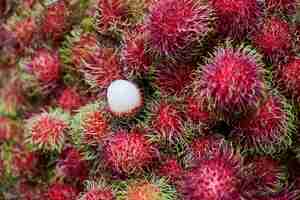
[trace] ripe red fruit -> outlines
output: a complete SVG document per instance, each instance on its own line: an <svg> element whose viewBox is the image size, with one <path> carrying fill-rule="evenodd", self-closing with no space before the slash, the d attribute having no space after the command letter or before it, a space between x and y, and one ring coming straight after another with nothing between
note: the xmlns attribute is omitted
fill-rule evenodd
<svg viewBox="0 0 300 200"><path fill-rule="evenodd" d="M59 174L65 177L81 181L83 181L87 178L88 174L88 168L87 161L86 161L78 150L72 147L68 147L70 148L67 148L60 154L56 167Z"/></svg>
<svg viewBox="0 0 300 200"><path fill-rule="evenodd" d="M292 44L293 40L289 24L285 21L282 19L275 17L270 17L264 22L259 30L254 34L253 38L253 42L260 51L268 58L272 61L274 62L278 62L280 58L285 58L289 53L292 47Z"/></svg>
<svg viewBox="0 0 300 200"><path fill-rule="evenodd" d="M219 118L228 121L241 116L245 115L249 112L255 110L263 99L265 95L265 85L263 69L260 58L255 52L247 47L242 47L238 49L228 48L224 48L218 49L207 65L203 66L201 75L196 82L196 89L199 94L199 98L201 101L203 106L207 106L209 111L215 114Z"/></svg>
<svg viewBox="0 0 300 200"><path fill-rule="evenodd" d="M67 6L64 0L58 0L49 6L46 11L43 20L41 29L43 34L45 38L50 39L54 41L56 41L61 40L68 28L68 17L70 14Z"/></svg>
<svg viewBox="0 0 300 200"><path fill-rule="evenodd" d="M233 131L232 136L237 138L239 144L242 144L245 149L251 151L256 151L265 153L270 154L278 152L284 150L290 146L292 141L290 137L294 130L294 119L291 106L282 98L278 96L271 95L258 109L255 113L240 121Z"/></svg>
<svg viewBox="0 0 300 200"><path fill-rule="evenodd" d="M69 185L57 183L53 184L52 184L45 195L48 200L76 200L78 192L77 189Z"/></svg>
<svg viewBox="0 0 300 200"><path fill-rule="evenodd" d="M28 46L33 41L34 35L37 31L38 28L33 18L32 17L28 17L16 23L14 33L19 44L24 47Z"/></svg>
<svg viewBox="0 0 300 200"><path fill-rule="evenodd" d="M97 187L89 190L81 196L80 200L115 200L115 198L112 192L109 188L97 188Z"/></svg>
<svg viewBox="0 0 300 200"><path fill-rule="evenodd" d="M63 146L66 135L66 132L69 127L69 122L68 124L69 117L68 115L58 110L55 110L50 112L44 112L35 116L31 117L27 122L27 132L29 139L30 143L34 145L39 149L46 150L60 150Z"/></svg>
<svg viewBox="0 0 300 200"><path fill-rule="evenodd" d="M237 0L233 1L223 0L210 0L214 9L215 9L216 13L217 21L216 19L217 25L217 33L223 37L230 37L234 39L240 40L244 38L250 32L256 30L258 21L262 15L262 11L258 3L258 1L254 0Z"/></svg>
<svg viewBox="0 0 300 200"><path fill-rule="evenodd" d="M77 109L81 106L82 103L80 95L77 92L74 88L65 88L61 93L58 99L58 101L57 103L59 107L67 111L73 111Z"/></svg>
<svg viewBox="0 0 300 200"><path fill-rule="evenodd" d="M187 97L185 103L185 114L190 121L194 124L203 125L209 125L214 122L211 115L213 115L212 114L208 112L207 108L206 108L201 104L201 100L199 98L195 97Z"/></svg>
<svg viewBox="0 0 300 200"><path fill-rule="evenodd" d="M134 130L129 133L122 131L116 133L110 137L104 147L103 156L104 161L106 166L116 172L123 174L130 174L142 172L145 168L149 167L155 156L155 151L153 146L148 142L146 138L142 133L137 130Z"/></svg>
<svg viewBox="0 0 300 200"><path fill-rule="evenodd" d="M170 183L174 184L175 183L179 180L183 173L183 169L182 167L177 160L172 158L168 158L162 163L157 172L159 176L162 176L167 177L170 182Z"/></svg>
<svg viewBox="0 0 300 200"><path fill-rule="evenodd" d="M266 0L266 7L267 11L274 13L281 13L291 15L295 13L297 6L297 0Z"/></svg>
<svg viewBox="0 0 300 200"><path fill-rule="evenodd" d="M184 51L190 48L200 39L202 39L206 36L209 31L210 22L212 17L211 16L212 12L209 6L204 4L200 1L194 0L159 0L153 2L152 7L151 5L146 27L146 29L149 33L149 44L152 49L160 55L170 56L171 58L175 58L184 54Z"/></svg>
<svg viewBox="0 0 300 200"><path fill-rule="evenodd" d="M281 90L288 96L291 97L298 102L300 102L300 79L298 75L297 75L300 69L300 57L295 57L290 59L288 63L279 65L279 69L277 71L277 81Z"/></svg>

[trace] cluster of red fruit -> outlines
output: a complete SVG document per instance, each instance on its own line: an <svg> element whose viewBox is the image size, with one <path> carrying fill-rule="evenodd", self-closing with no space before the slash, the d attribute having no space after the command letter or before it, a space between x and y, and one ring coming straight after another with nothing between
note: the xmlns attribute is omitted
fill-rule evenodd
<svg viewBox="0 0 300 200"><path fill-rule="evenodd" d="M300 198L300 136L298 131L300 102L300 77L297 73L300 68L300 0L45 0L0 0L0 199L42 200L296 200ZM123 79L135 84L139 90L142 100L136 109L123 113L114 113L107 100L107 91L113 81Z"/></svg>

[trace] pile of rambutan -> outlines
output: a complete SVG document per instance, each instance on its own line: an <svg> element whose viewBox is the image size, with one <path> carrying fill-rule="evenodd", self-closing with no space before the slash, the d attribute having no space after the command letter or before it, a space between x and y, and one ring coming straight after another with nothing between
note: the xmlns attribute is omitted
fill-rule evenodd
<svg viewBox="0 0 300 200"><path fill-rule="evenodd" d="M0 200L300 200L300 111L300 25L300 0L0 0Z"/></svg>

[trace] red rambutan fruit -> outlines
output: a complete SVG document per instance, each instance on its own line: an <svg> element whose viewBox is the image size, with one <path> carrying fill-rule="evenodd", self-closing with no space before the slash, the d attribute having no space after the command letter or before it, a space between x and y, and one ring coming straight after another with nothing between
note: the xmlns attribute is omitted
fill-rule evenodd
<svg viewBox="0 0 300 200"><path fill-rule="evenodd" d="M163 140L171 142L171 143L176 141L182 139L185 133L184 119L183 112L176 107L174 103L165 101L161 101L161 102L154 103L150 108L150 115L149 125L148 125L151 131L154 135L152 136L159 140Z"/></svg>
<svg viewBox="0 0 300 200"><path fill-rule="evenodd" d="M217 21L217 32L224 37L230 37L234 39L240 40L244 38L250 32L256 30L259 20L262 14L262 11L259 6L258 1L254 0L237 0L233 1L223 0L210 0L211 3L216 12Z"/></svg>
<svg viewBox="0 0 300 200"><path fill-rule="evenodd" d="M59 174L65 177L73 179L82 181L86 179L88 175L88 169L87 162L76 148L70 147L68 147L62 151L58 159L58 161L56 167Z"/></svg>
<svg viewBox="0 0 300 200"><path fill-rule="evenodd" d="M187 92L187 87L192 83L193 79L193 73L195 69L193 66L189 65L179 65L179 66L175 64L174 65L166 63L162 64L159 64L156 68L154 84L162 94L167 96L174 95L178 96L179 97L183 95Z"/></svg>
<svg viewBox="0 0 300 200"><path fill-rule="evenodd" d="M146 48L146 35L142 27L140 31L139 29L126 34L124 39L122 48L121 53L121 62L123 63L124 67L124 71L129 77L134 76L142 76L149 72L152 63L151 58Z"/></svg>
<svg viewBox="0 0 300 200"><path fill-rule="evenodd" d="M151 164L155 157L156 152L154 148L148 141L144 135L138 130L134 130L129 133L124 131L120 131L116 133L109 138L104 146L103 153L103 157L105 164L107 168L119 173L124 174L130 174L142 172L146 168Z"/></svg>
<svg viewBox="0 0 300 200"><path fill-rule="evenodd" d="M265 92L264 70L259 55L253 50L245 46L235 49L228 47L219 49L215 52L213 57L209 60L208 64L202 67L201 75L195 83L196 89L203 106L207 106L208 110L216 115L216 117L226 121L228 121L247 114L247 113L256 109L264 98Z"/></svg>
<svg viewBox="0 0 300 200"><path fill-rule="evenodd" d="M183 173L183 169L179 162L175 159L171 158L168 158L162 163L157 172L158 175L161 176L168 178L169 182L174 184L175 183L179 180Z"/></svg>
<svg viewBox="0 0 300 200"><path fill-rule="evenodd" d="M90 84L93 87L97 87L101 89L105 89L110 85L112 81L120 79L122 79L122 70L119 61L119 59L113 49L107 48L103 48L98 50L91 55L86 59L84 61L83 65L81 65L81 71L83 72L86 82Z"/></svg>
<svg viewBox="0 0 300 200"><path fill-rule="evenodd" d="M292 107L287 103L283 97L272 95L270 95L267 99L258 109L258 110L247 117L241 120L232 132L232 136L247 150L270 154L283 151L289 147L292 143L291 139L291 135L294 131L294 116L292 112Z"/></svg>
<svg viewBox="0 0 300 200"><path fill-rule="evenodd" d="M297 0L266 0L266 8L268 12L275 13L279 13L291 15L294 14L299 3Z"/></svg>
<svg viewBox="0 0 300 200"><path fill-rule="evenodd" d="M61 93L58 99L57 103L59 107L67 111L73 111L77 109L82 105L82 101L80 96L81 95L77 93L76 89L72 88L65 88Z"/></svg>
<svg viewBox="0 0 300 200"><path fill-rule="evenodd" d="M91 181L87 181L87 187L86 192L83 193L79 199L80 200L114 200L116 199L114 194L111 188L107 186L103 183L101 182L99 183Z"/></svg>
<svg viewBox="0 0 300 200"><path fill-rule="evenodd" d="M274 62L278 62L279 60L280 59L285 58L289 53L293 45L293 40L289 24L285 21L284 20L277 17L271 17L266 19L264 23L262 24L260 29L253 35L253 39L252 39L255 46L269 59Z"/></svg>
<svg viewBox="0 0 300 200"><path fill-rule="evenodd" d="M208 5L196 0L160 0L158 1L154 1L150 9L146 27L146 30L149 34L149 46L153 49L160 55L165 55L172 58L181 57L184 55L186 50L190 48L201 39L205 37L209 31L210 22L212 18L212 10Z"/></svg>
<svg viewBox="0 0 300 200"><path fill-rule="evenodd" d="M201 161L197 167L193 168L187 172L183 177L183 181L181 187L183 198L186 200L202 199L209 200L214 200L218 199L227 200L240 200L242 193L242 179L244 174L243 165L241 160L235 158L236 155L232 152L226 152L224 155L220 154L208 160Z"/></svg>
<svg viewBox="0 0 300 200"><path fill-rule="evenodd" d="M280 88L284 93L286 95L293 98L296 102L300 102L300 79L298 75L297 74L300 69L300 57L293 57L295 58L290 58L288 63L283 64L279 65L279 67L276 74L277 81Z"/></svg>
<svg viewBox="0 0 300 200"><path fill-rule="evenodd" d="M66 2L63 0L59 0L49 5L45 13L42 23L41 31L45 38L50 39L53 41L57 41L61 40L64 35L64 34L68 29L68 18L70 14L70 12L68 9Z"/></svg>
<svg viewBox="0 0 300 200"><path fill-rule="evenodd" d="M57 183L55 183L51 185L45 195L47 199L48 200L76 200L78 193L77 189L69 185L65 184Z"/></svg>
<svg viewBox="0 0 300 200"><path fill-rule="evenodd" d="M36 34L37 32L37 26L34 19L35 18L29 17L17 22L17 24L15 26L14 34L19 44L24 47L28 46L33 40L35 32Z"/></svg>
<svg viewBox="0 0 300 200"><path fill-rule="evenodd" d="M36 115L28 119L27 124L26 123L27 129L28 139L30 143L34 145L37 149L46 150L56 150L60 151L63 147L66 135L66 131L68 130L69 126L69 118L68 114L64 113L57 109L49 112L44 112Z"/></svg>

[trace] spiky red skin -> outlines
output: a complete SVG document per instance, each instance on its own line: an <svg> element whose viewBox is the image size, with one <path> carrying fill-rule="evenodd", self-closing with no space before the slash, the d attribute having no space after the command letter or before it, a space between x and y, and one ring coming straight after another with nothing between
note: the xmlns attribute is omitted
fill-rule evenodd
<svg viewBox="0 0 300 200"><path fill-rule="evenodd" d="M81 66L81 70L84 74L86 79L91 79L91 81L95 82L96 86L100 88L105 89L110 85L112 81L120 79L122 79L122 71L120 63L119 64L119 59L113 49L108 48L104 48L98 50L93 54L89 56L90 57L85 60L85 63Z"/></svg>
<svg viewBox="0 0 300 200"><path fill-rule="evenodd" d="M105 137L107 137L110 131L110 126L108 121L102 113L98 111L90 113L89 113L87 117L84 120L83 125L83 129L84 139L87 144L100 143L102 143Z"/></svg>
<svg viewBox="0 0 300 200"><path fill-rule="evenodd" d="M238 0L234 1L222 0L210 0L211 3L216 12L217 21L217 32L220 36L225 37L230 37L234 39L240 40L247 36L249 32L253 32L257 28L257 24L262 14L262 11L257 1L255 0Z"/></svg>
<svg viewBox="0 0 300 200"><path fill-rule="evenodd" d="M77 149L70 147L64 150L60 155L56 166L59 173L66 177L70 178L74 180L78 180L83 181L87 178L88 174L88 167L87 162L80 153Z"/></svg>
<svg viewBox="0 0 300 200"><path fill-rule="evenodd" d="M175 65L165 63L157 66L156 73L156 77L154 82L155 84L162 94L167 96L169 95L173 95L180 96L184 95L186 91L188 86L192 83L193 79L193 77L194 67L190 65L179 65L173 64Z"/></svg>
<svg viewBox="0 0 300 200"><path fill-rule="evenodd" d="M276 62L281 58L285 58L289 53L292 47L292 42L293 40L289 24L285 21L277 17L270 17L262 24L260 28L254 35L252 40L255 45L265 56L271 60L271 61Z"/></svg>
<svg viewBox="0 0 300 200"><path fill-rule="evenodd" d="M32 152L25 150L26 149L16 147L16 148L13 149L12 166L13 169L12 169L15 176L33 176L38 172L38 168L37 168L39 160L39 159L38 155L34 152Z"/></svg>
<svg viewBox="0 0 300 200"><path fill-rule="evenodd" d="M202 73L197 83L198 91L200 99L203 105L208 107L209 111L213 112L218 117L224 118L224 120L229 120L237 115L244 115L251 111L256 109L265 94L265 83L263 77L262 66L256 62L256 59L250 55L241 51L230 48L223 49L219 49L210 63L202 67Z"/></svg>
<svg viewBox="0 0 300 200"><path fill-rule="evenodd" d="M176 159L168 158L170 159L166 159L161 165L158 170L158 175L161 176L167 177L169 179L170 183L175 184L180 178L183 174L183 172L184 172L182 167L178 162Z"/></svg>
<svg viewBox="0 0 300 200"><path fill-rule="evenodd" d="M57 41L61 40L64 35L64 34L68 29L68 21L69 11L67 6L64 0L60 0L56 2L55 2L48 7L45 13L45 15L43 19L42 24L41 30L43 35L46 39L49 39L56 42Z"/></svg>
<svg viewBox="0 0 300 200"><path fill-rule="evenodd" d="M67 111L73 111L77 109L82 105L82 101L80 96L75 89L71 88L65 88L61 93L58 99L58 101L57 103L60 108L62 108Z"/></svg>
<svg viewBox="0 0 300 200"><path fill-rule="evenodd" d="M123 132L125 131L120 131L110 137L104 147L103 156L104 161L106 166L110 169L121 174L129 175L135 173L140 173L151 164L155 157L155 152L154 148L140 132L136 131L129 133Z"/></svg>
<svg viewBox="0 0 300 200"><path fill-rule="evenodd" d="M42 191L43 188L38 186L32 186L30 182L25 180L23 180L19 182L16 189L17 190L16 192L18 195L20 199L25 200L31 200L44 199Z"/></svg>
<svg viewBox="0 0 300 200"><path fill-rule="evenodd" d="M91 54L93 54L94 50L97 49L97 39L95 35L91 34L85 34L87 35L82 35L79 40L79 41L74 42L71 49L72 55L71 53L71 58L74 65L77 69L79 68L82 62L82 60L84 60L88 59Z"/></svg>
<svg viewBox="0 0 300 200"><path fill-rule="evenodd" d="M150 123L150 127L155 134L160 137L164 140L168 140L171 141L179 139L184 135L184 122L183 113L177 109L175 105L166 102L162 102L157 105L155 105L153 109L153 113L154 113Z"/></svg>
<svg viewBox="0 0 300 200"><path fill-rule="evenodd" d="M269 12L276 13L285 13L291 15L295 13L297 6L297 0L266 0L266 8Z"/></svg>
<svg viewBox="0 0 300 200"><path fill-rule="evenodd" d="M61 141L65 136L66 129L68 128L68 125L63 121L59 119L53 118L54 117L47 115L49 114L44 114L39 117L37 121L32 125L31 129L31 133L30 137L33 144L40 145L44 145L48 147L59 145Z"/></svg>
<svg viewBox="0 0 300 200"><path fill-rule="evenodd" d="M142 32L138 32L141 30L138 30L134 33L128 33L125 38L121 52L121 60L125 67L125 69L124 70L126 74L132 75L136 75L140 76L146 74L149 70L152 63L151 58L147 51L146 46L146 34Z"/></svg>
<svg viewBox="0 0 300 200"><path fill-rule="evenodd" d="M300 69L300 58L296 57L294 58L290 58L289 62L285 64L280 64L279 69L277 71L277 81L280 87L284 92L287 96L291 97L297 101L298 102L300 102L300 79L298 75L297 75Z"/></svg>
<svg viewBox="0 0 300 200"><path fill-rule="evenodd" d="M203 38L209 31L209 27L211 16L211 10L209 6L203 4L198 1L192 0L161 0L157 1L154 1L150 9L150 10L147 22L146 29L149 33L149 44L152 49L160 55L166 55L174 58L182 53L181 51L187 49L193 45L199 38Z"/></svg>
<svg viewBox="0 0 300 200"><path fill-rule="evenodd" d="M239 123L233 131L233 136L237 136L237 138L246 148L259 150L261 149L271 148L275 145L283 142L284 138L287 134L288 122L288 118L287 114L284 109L282 99L276 96L270 96L262 106L254 113L246 118L240 121Z"/></svg>
<svg viewBox="0 0 300 200"><path fill-rule="evenodd" d="M46 196L47 200L76 200L78 193L77 189L69 185L57 183L56 183L52 185L51 185L47 192L45 196Z"/></svg>
<svg viewBox="0 0 300 200"><path fill-rule="evenodd" d="M58 80L60 76L60 71L61 65L59 59L59 58L56 52L52 52L48 50L43 48L36 51L31 61L28 66L29 69L37 79L41 82L46 84L54 82Z"/></svg>
<svg viewBox="0 0 300 200"><path fill-rule="evenodd" d="M32 17L28 17L23 20L19 21L15 26L14 34L20 45L24 47L28 46L32 41L35 33L37 33L38 28L33 18Z"/></svg>
<svg viewBox="0 0 300 200"><path fill-rule="evenodd" d="M283 192L267 195L262 197L258 197L254 199L256 200L295 200L299 198L299 193L296 191L289 191L286 189L282 191Z"/></svg>
<svg viewBox="0 0 300 200"><path fill-rule="evenodd" d="M125 20L127 16L128 12L127 2L124 0L103 0L98 2L98 7L100 11L99 28L99 29L103 31L106 31L111 27L115 25L119 25L125 23Z"/></svg>
<svg viewBox="0 0 300 200"><path fill-rule="evenodd" d="M240 191L241 180L239 176L239 166L234 166L229 163L221 158L215 158L215 159L203 161L198 167L191 170L186 173L183 178L182 191L183 196L185 200L197 200L195 199L215 200L219 199L226 200L241 200Z"/></svg>
<svg viewBox="0 0 300 200"><path fill-rule="evenodd" d="M212 120L213 122L211 115L206 108L202 105L200 100L198 98L194 97L187 97L185 103L185 114L189 120L190 119L193 123L199 124L203 124L207 125L211 123Z"/></svg>
<svg viewBox="0 0 300 200"><path fill-rule="evenodd" d="M141 182L134 183L131 185L129 187L126 195L126 199L129 200L151 200L160 199L162 195L161 194L160 188L158 186L147 181L139 181Z"/></svg>
<svg viewBox="0 0 300 200"><path fill-rule="evenodd" d="M111 190L109 189L99 189L95 188L97 189L92 189L85 193L81 198L81 200L115 200L115 198Z"/></svg>

